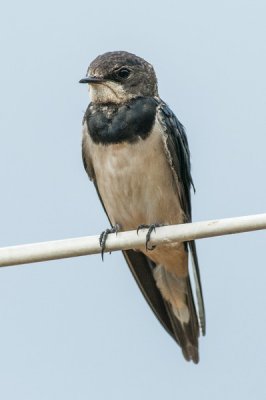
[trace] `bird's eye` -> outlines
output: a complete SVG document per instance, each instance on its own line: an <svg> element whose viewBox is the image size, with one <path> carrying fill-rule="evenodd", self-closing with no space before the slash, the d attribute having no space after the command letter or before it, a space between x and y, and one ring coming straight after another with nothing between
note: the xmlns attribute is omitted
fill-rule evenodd
<svg viewBox="0 0 266 400"><path fill-rule="evenodd" d="M119 70L117 72L118 77L123 78L121 79L125 79L128 78L130 74L130 70L126 68L122 67L124 68L122 68Z"/></svg>

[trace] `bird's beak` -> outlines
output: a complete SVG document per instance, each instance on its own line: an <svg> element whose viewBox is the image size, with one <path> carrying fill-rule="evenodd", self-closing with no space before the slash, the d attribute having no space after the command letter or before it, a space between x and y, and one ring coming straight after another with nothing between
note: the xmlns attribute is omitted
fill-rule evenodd
<svg viewBox="0 0 266 400"><path fill-rule="evenodd" d="M105 79L100 77L98 77L88 76L84 78L79 81L79 83L85 83L90 84L90 83L94 84L101 83L105 81Z"/></svg>

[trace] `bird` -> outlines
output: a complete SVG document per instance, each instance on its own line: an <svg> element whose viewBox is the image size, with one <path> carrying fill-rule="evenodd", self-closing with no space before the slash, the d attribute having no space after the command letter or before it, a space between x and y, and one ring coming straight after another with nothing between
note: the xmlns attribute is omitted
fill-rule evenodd
<svg viewBox="0 0 266 400"><path fill-rule="evenodd" d="M199 360L199 334L205 335L205 312L199 266L195 242L191 241L150 246L150 233L161 225L181 224L191 222L191 189L195 190L191 174L190 152L185 129L165 102L159 97L157 78L153 66L142 58L126 51L111 51L98 56L89 65L86 76L78 82L88 84L90 100L82 121L82 156L84 167L97 192L102 205L112 227L104 231L99 239L103 250L109 232L136 230L148 227L146 245L140 248L122 251L127 263L141 291L152 310L168 333L181 348L184 358L197 364ZM189 271L189 258L191 258L194 280L193 290Z"/></svg>

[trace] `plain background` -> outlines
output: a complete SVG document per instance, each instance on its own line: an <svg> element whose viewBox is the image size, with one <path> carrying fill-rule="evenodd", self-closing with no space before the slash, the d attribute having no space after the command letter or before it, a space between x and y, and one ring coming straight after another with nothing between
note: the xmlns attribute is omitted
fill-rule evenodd
<svg viewBox="0 0 266 400"><path fill-rule="evenodd" d="M151 1L53 1L39 2L27 0L6 2L1 8L0 141L0 245L4 246L100 233L109 225L92 186L83 170L80 153L81 121L89 100L86 86L77 83L85 75L88 64L99 54L113 50L127 50L145 58L154 65L158 77L160 94L186 127L192 155L193 175L197 191L193 199L193 216L195 221L265 212L265 145L266 55L265 1L231 0L219 1L207 0L165 1L158 3ZM143 299L121 255L115 252L102 263L100 256L95 256L1 269L0 274L0 398L6 400L67 399L243 399L264 399L266 395L265 379L266 357L266 301L265 232L252 233L197 241L207 312L207 336L200 341L201 362L198 366L184 361L179 350L157 321Z"/></svg>

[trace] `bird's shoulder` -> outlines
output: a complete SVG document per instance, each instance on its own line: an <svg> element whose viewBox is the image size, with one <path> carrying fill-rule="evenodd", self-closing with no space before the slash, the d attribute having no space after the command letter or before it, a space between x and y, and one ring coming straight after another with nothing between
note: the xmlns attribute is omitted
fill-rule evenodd
<svg viewBox="0 0 266 400"><path fill-rule="evenodd" d="M166 155L175 177L177 181L180 193L180 197L181 205L187 218L187 222L191 220L191 204L190 193L191 185L194 189L194 186L191 174L190 152L187 138L184 126L183 126L174 113L164 101L158 98L157 115L157 119L163 132L163 136Z"/></svg>

